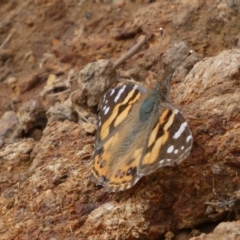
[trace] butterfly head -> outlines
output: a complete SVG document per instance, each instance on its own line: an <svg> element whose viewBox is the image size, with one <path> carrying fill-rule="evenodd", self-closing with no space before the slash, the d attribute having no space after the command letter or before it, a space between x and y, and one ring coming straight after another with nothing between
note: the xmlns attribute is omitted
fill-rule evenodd
<svg viewBox="0 0 240 240"><path fill-rule="evenodd" d="M165 95L163 96L168 97L170 92L171 87L170 83L171 81L172 75L168 75L164 81L161 81L156 84L156 89L160 94L161 95Z"/></svg>

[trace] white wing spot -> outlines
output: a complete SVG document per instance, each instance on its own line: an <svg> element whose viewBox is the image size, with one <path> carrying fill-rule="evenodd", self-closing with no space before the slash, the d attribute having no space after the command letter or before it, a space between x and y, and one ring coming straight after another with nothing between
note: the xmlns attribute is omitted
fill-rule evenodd
<svg viewBox="0 0 240 240"><path fill-rule="evenodd" d="M174 114L176 114L180 111L179 110L175 108L173 111Z"/></svg>
<svg viewBox="0 0 240 240"><path fill-rule="evenodd" d="M182 123L178 131L174 134L173 138L175 139L179 138L185 129L187 125L187 123L185 122L183 123Z"/></svg>
<svg viewBox="0 0 240 240"><path fill-rule="evenodd" d="M106 105L108 102L108 100L106 100L105 103Z"/></svg>
<svg viewBox="0 0 240 240"><path fill-rule="evenodd" d="M110 93L110 97L111 96L114 94L115 90L116 89L112 89Z"/></svg>
<svg viewBox="0 0 240 240"><path fill-rule="evenodd" d="M158 163L161 165L166 161L164 160L162 160Z"/></svg>
<svg viewBox="0 0 240 240"><path fill-rule="evenodd" d="M163 159L165 160L161 160L159 163L160 168L162 166L167 166L172 165L172 161L173 163L172 159Z"/></svg>
<svg viewBox="0 0 240 240"><path fill-rule="evenodd" d="M101 124L101 121L99 121L98 126L101 126L102 122Z"/></svg>
<svg viewBox="0 0 240 240"><path fill-rule="evenodd" d="M182 145L181 150L184 150L184 146L183 147Z"/></svg>
<svg viewBox="0 0 240 240"><path fill-rule="evenodd" d="M168 146L167 153L172 153L174 149L174 146L172 144L169 148Z"/></svg>
<svg viewBox="0 0 240 240"><path fill-rule="evenodd" d="M109 112L110 108L111 107L107 107L105 111L104 110L104 115L105 115Z"/></svg>
<svg viewBox="0 0 240 240"><path fill-rule="evenodd" d="M186 142L188 142L193 138L191 137L193 136L189 135L186 140Z"/></svg>
<svg viewBox="0 0 240 240"><path fill-rule="evenodd" d="M116 97L115 96L114 102L117 102L124 91L126 87L126 85L124 85L119 91Z"/></svg>
<svg viewBox="0 0 240 240"><path fill-rule="evenodd" d="M103 107L103 111L106 109L106 105Z"/></svg>
<svg viewBox="0 0 240 240"><path fill-rule="evenodd" d="M178 149L175 149L174 152L174 154L177 154L178 153Z"/></svg>

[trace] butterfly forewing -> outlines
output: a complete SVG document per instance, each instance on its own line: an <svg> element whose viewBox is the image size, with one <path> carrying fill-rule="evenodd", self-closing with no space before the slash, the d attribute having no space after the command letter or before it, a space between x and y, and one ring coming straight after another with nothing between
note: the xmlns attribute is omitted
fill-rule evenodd
<svg viewBox="0 0 240 240"><path fill-rule="evenodd" d="M141 176L149 174L158 168L167 165L171 166L180 163L188 156L192 146L192 135L188 125L180 112L161 94L154 90L149 90L137 85L124 85L106 92L100 105L98 124L98 129L95 142L95 150L92 156L92 166L91 171L92 175L92 179L96 184L104 186L106 190L113 192L124 190L131 187L139 180Z"/></svg>
<svg viewBox="0 0 240 240"><path fill-rule="evenodd" d="M124 85L124 86L117 88L106 93L100 105L98 125L98 130L96 135L95 150L93 154L92 179L97 184L103 185L110 191L117 191L113 189L124 189L130 187L136 175L137 164L141 156L135 148L135 141L133 141L141 132L134 130L138 114L138 110L137 106L141 107L142 97L147 90L137 85Z"/></svg>
<svg viewBox="0 0 240 240"><path fill-rule="evenodd" d="M103 98L100 104L99 116L98 123L98 131L96 137L97 141L102 141L106 138L108 138L113 134L116 129L127 117L128 112L130 111L133 105L140 97L145 90L137 85L125 85L111 90L106 93Z"/></svg>

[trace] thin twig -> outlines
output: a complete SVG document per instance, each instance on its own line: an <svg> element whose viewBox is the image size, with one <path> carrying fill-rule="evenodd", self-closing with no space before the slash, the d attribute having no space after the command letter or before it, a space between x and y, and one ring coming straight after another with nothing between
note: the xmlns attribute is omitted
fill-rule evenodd
<svg viewBox="0 0 240 240"><path fill-rule="evenodd" d="M60 88L65 88L67 89L60 92L64 92L68 90L67 88L68 88L66 85L66 83L60 82L61 83L56 83L56 84L52 86L44 87L44 90L40 92L39 96L40 95L42 97L46 95L47 94L49 94L55 90L55 89ZM57 94L59 94L58 92Z"/></svg>
<svg viewBox="0 0 240 240"><path fill-rule="evenodd" d="M13 34L14 33L10 33L4 41L0 46L0 51L2 49L11 38Z"/></svg>
<svg viewBox="0 0 240 240"><path fill-rule="evenodd" d="M142 35L139 37L139 41L127 52L117 60L113 63L113 68L116 68L120 65L127 59L134 55L147 40L147 37L144 35Z"/></svg>
<svg viewBox="0 0 240 240"><path fill-rule="evenodd" d="M222 200L220 196L216 193L215 188L215 182L213 177L213 185L212 190L215 195L220 199L218 200Z"/></svg>
<svg viewBox="0 0 240 240"><path fill-rule="evenodd" d="M206 202L203 204L217 206L223 208L223 207L227 207L230 206L228 207L234 206L234 205L237 200L235 199L232 200L220 202Z"/></svg>

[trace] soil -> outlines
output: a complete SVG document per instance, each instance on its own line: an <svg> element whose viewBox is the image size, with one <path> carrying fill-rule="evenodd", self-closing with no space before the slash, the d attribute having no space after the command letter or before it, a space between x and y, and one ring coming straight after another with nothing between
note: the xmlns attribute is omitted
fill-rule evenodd
<svg viewBox="0 0 240 240"><path fill-rule="evenodd" d="M100 190L86 180L84 187L91 185L91 196L95 201L88 201L89 192L73 179L59 189L55 189L68 178L69 171L73 172L81 168L87 179L88 163L92 150L94 127L90 126L77 128L76 115L69 113L68 122L52 121L47 122L46 112L57 103L61 104L69 98L71 93L79 88L78 77L80 72L87 64L101 59L116 60L136 44L140 35L147 36L147 43L132 57L126 60L118 69L123 72L132 71L138 82L143 82L153 73L162 78L169 71L167 61L163 59L164 53L181 42L194 51L199 60L215 56L225 50L240 48L239 26L240 20L240 4L227 1L181 0L173 1L161 0L157 1L143 0L89 0L50 0L12 1L0 1L0 103L1 135L8 128L6 124L11 124L12 140L0 142L2 149L2 159L9 154L7 150L8 145L17 150L15 155L8 158L9 162L4 162L1 168L0 184L2 215L0 222L0 239L115 239L111 234L105 238L101 235L90 236L92 219L87 217L94 209L98 209L95 215L105 217L102 212L107 211L106 203L112 200L110 208L116 207L120 217L124 208L132 205L130 199L125 206L119 199L128 199L121 195L113 196ZM155 222L148 229L140 213L145 206L140 203L130 217L139 219L138 226L128 226L129 234L124 233L124 239L154 239L165 236L165 239L173 239L174 233L177 240L178 229L187 229L186 239L192 238L189 228L210 221L199 213L199 220L192 225L188 222L178 222L178 214L170 216L176 218L173 222L166 216L166 212L158 212L159 216L147 209L149 216L154 216ZM206 164L200 157L206 138L201 139L198 134L197 142L203 146L195 145L195 160L193 153L192 159L196 165L201 161ZM73 158L73 162L59 171L58 158L71 159L71 151L77 148L80 158ZM191 69L197 60L192 60L183 72L176 74L173 83L177 86ZM219 135L223 134L221 119L215 118L206 122L207 127L216 129ZM165 200L160 208L164 208L182 192L177 186L175 193L164 196ZM186 206L183 200L174 205L187 211L181 215L188 215L197 203L191 202L192 206ZM184 105L198 96L191 93L191 98L179 98L185 94L176 96L176 103ZM94 116L96 106L86 106L86 116ZM168 219L169 228L159 227L161 217ZM218 139L215 146L207 148L209 156L223 141ZM240 182L236 177L234 184L228 187L233 194ZM191 105L189 109L183 108L183 113L197 114ZM135 233L135 227L148 232L148 236ZM215 219L226 220L226 213L218 213ZM19 128L16 118L27 119L26 114L32 121L24 120ZM15 187L18 183L22 186L17 191L22 197L16 197ZM171 186L176 186L174 181L164 187L171 192ZM179 61L176 56L172 69L177 68ZM162 173L166 177L174 177L173 172ZM208 180L206 188L213 188L212 180ZM192 126L196 135L199 131L193 121ZM161 26L164 30L163 37L158 33ZM49 201L58 201L58 209L53 209L57 207ZM29 197L31 211L26 209ZM50 174L50 164L53 170L58 174ZM216 185L221 188L221 177ZM199 188L198 183L194 183L195 191ZM238 150L231 150L238 157ZM233 178L233 171L226 172ZM70 86L65 84L71 77ZM46 184L44 178L52 180ZM102 228L100 223L95 229ZM69 189L68 196L63 195ZM188 168L186 175L191 175ZM57 199L51 200L52 194ZM190 188L192 183L186 181ZM25 210L26 215L20 215ZM239 218L236 213L235 221ZM171 60L175 56L173 51ZM114 203L121 203L117 207ZM51 229L51 224L56 226ZM153 205L155 199L151 199ZM48 160L49 166L45 165ZM54 144L57 138L58 143ZM33 211L36 215L32 216Z"/></svg>

